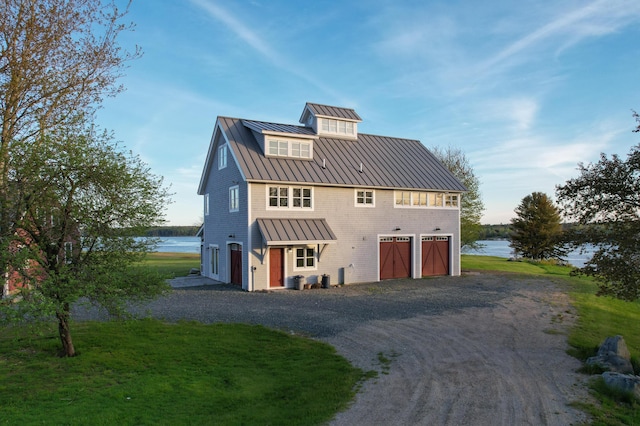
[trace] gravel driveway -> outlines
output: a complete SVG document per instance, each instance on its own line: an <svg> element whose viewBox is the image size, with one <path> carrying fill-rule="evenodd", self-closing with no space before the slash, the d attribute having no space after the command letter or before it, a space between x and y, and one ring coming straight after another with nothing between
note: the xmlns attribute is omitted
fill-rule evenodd
<svg viewBox="0 0 640 426"><path fill-rule="evenodd" d="M505 274L482 274L414 280L396 280L304 291L243 292L232 286L223 284L173 289L171 294L146 306L153 316L171 321L186 319L204 322L243 322L257 324L305 335L329 343L354 364L362 369L379 371L378 377L365 383L349 409L337 415L332 425L515 425L566 425L584 422L587 417L567 404L588 398L584 379L575 372L581 363L566 354L566 333L575 318L562 285L549 280ZM89 319L86 313L78 313L77 318Z"/></svg>

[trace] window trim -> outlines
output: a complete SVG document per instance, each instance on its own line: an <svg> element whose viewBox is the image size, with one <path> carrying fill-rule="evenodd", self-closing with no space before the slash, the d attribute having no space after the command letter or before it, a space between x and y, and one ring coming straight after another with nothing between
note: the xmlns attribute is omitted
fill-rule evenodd
<svg viewBox="0 0 640 426"><path fill-rule="evenodd" d="M394 208L432 209L459 210L461 206L461 194L459 193L440 192L428 191L407 191L395 190L393 198L394 202ZM425 194L426 198L425 203L421 203L420 196ZM408 194L408 198L405 198L405 194ZM452 205L454 199L456 205ZM399 199L403 202L398 204ZM398 196L402 194L400 199Z"/></svg>
<svg viewBox="0 0 640 426"><path fill-rule="evenodd" d="M354 203L355 207L375 208L375 189L368 189L356 188L354 191ZM367 197L367 193L371 192L371 203L367 203L366 200L370 197ZM363 197L359 196L358 192L363 192ZM359 198L363 198L363 203L359 202Z"/></svg>
<svg viewBox="0 0 640 426"><path fill-rule="evenodd" d="M301 246L293 246L293 271L312 271L318 269L318 251L316 247L311 245L305 245ZM313 266L306 266L301 267L297 266L298 264L298 259L303 259L304 264L306 265L308 259L313 259ZM303 257L299 258L298 255L298 250L304 250ZM307 256L307 250L313 250L313 254L311 257Z"/></svg>
<svg viewBox="0 0 640 426"><path fill-rule="evenodd" d="M238 212L239 210L239 185L234 185L236 186L229 187L229 212Z"/></svg>
<svg viewBox="0 0 640 426"><path fill-rule="evenodd" d="M315 202L314 197L315 195L314 186L272 185L266 185L266 210L297 210L312 211L314 210ZM300 189L302 194L306 190L310 190L310 207L300 206L294 206L295 198L300 198L303 202L307 197L294 197L294 193L296 189ZM271 188L277 188L277 192L278 206L271 206ZM287 206L280 206L280 199L283 197L280 195L281 189L287 189Z"/></svg>
<svg viewBox="0 0 640 426"><path fill-rule="evenodd" d="M210 198L209 193L205 193L207 194L204 194L204 215L207 216L209 215L210 211L210 206L209 201L210 203Z"/></svg>
<svg viewBox="0 0 640 426"><path fill-rule="evenodd" d="M266 143L266 156L273 157L289 158L305 160L309 160L313 159L313 142L305 139L288 139L271 137L273 138L267 138ZM294 149L294 144L299 144L297 149L298 155L293 155ZM306 151L303 147L308 148L308 156L302 156L302 153ZM277 153L272 153L272 143L278 144L274 148ZM284 153L285 149L287 153Z"/></svg>
<svg viewBox="0 0 640 426"><path fill-rule="evenodd" d="M321 133L325 134L340 135L350 137L357 137L357 123L352 121L333 118L320 118L321 122L318 127Z"/></svg>
<svg viewBox="0 0 640 426"><path fill-rule="evenodd" d="M218 169L219 170L223 169L227 167L227 146L228 145L224 144L218 148Z"/></svg>

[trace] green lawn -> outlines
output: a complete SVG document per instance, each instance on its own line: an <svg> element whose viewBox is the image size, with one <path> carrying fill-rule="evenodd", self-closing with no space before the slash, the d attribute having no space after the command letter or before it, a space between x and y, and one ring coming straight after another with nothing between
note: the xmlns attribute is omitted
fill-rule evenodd
<svg viewBox="0 0 640 426"><path fill-rule="evenodd" d="M27 329L5 329L0 332L0 424L130 425L285 424L289 425L318 424L328 421L353 398L356 384L364 377L362 371L353 367L329 345L257 326L221 324L207 325L191 322L168 324L153 320L140 320L131 322L83 323L73 325L74 339L80 354L74 358L57 358L59 344L52 326L45 338L26 335Z"/></svg>
<svg viewBox="0 0 640 426"><path fill-rule="evenodd" d="M156 269L163 275L172 278L188 275L190 270L193 268L200 269L200 255L197 253L165 253L155 252L147 255L147 257L143 263L143 265Z"/></svg>
<svg viewBox="0 0 640 426"><path fill-rule="evenodd" d="M484 256L462 255L462 270L494 271L523 274L543 275L553 279L560 279L569 284L571 301L578 313L578 319L569 336L570 354L582 360L594 355L599 345L609 336L622 335L631 353L633 362L637 367L640 354L640 334L638 330L640 323L640 301L627 302L607 297L596 296L597 286L593 280L585 277L573 277L569 275L572 268L546 263L514 262L503 258ZM594 419L594 425L640 425L640 403L631 402L624 398L620 400L619 395L613 395L595 381L593 385L593 393L599 401L599 405L587 404L580 404L580 408L590 413Z"/></svg>
<svg viewBox="0 0 640 426"><path fill-rule="evenodd" d="M192 322L168 324L153 320L141 320L129 322L74 323L72 330L79 356L70 359L55 357L60 345L53 326L37 335L29 328L3 328L0 332L0 424L138 425L191 424L323 424L349 403L359 382L366 374L352 366L329 346L315 341L256 326L225 324L204 325ZM572 354L582 359L592 354L606 336L623 334L633 357L640 355L640 335L637 331L640 318L640 302L633 303L595 296L596 286L590 279L569 277L570 268L555 265L508 261L502 258L481 256L463 256L462 269L538 275L566 282L579 318L569 337ZM640 409L637 403L620 401L595 384L593 392L600 403L579 406L593 415L596 425L640 424ZM150 256L144 263L169 276L186 275L192 267L199 267L199 255L158 253Z"/></svg>

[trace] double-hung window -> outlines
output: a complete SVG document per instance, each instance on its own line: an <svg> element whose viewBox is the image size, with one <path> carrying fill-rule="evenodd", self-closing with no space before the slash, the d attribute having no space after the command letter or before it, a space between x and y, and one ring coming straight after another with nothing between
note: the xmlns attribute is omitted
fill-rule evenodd
<svg viewBox="0 0 640 426"><path fill-rule="evenodd" d="M309 187L268 186L268 193L267 208L288 208L313 209L313 189Z"/></svg>
<svg viewBox="0 0 640 426"><path fill-rule="evenodd" d="M229 188L229 211L232 212L237 212L239 209L239 188L238 186L234 186Z"/></svg>
<svg viewBox="0 0 640 426"><path fill-rule="evenodd" d="M356 190L356 206L364 207L374 207L374 190Z"/></svg>
<svg viewBox="0 0 640 426"><path fill-rule="evenodd" d="M288 207L289 203L288 202L288 187L269 187L269 207Z"/></svg>
<svg viewBox="0 0 640 426"><path fill-rule="evenodd" d="M224 145L219 148L218 157L218 169L221 169L226 168L227 164L227 149L226 145Z"/></svg>
<svg viewBox="0 0 640 426"><path fill-rule="evenodd" d="M294 207L311 208L311 188L293 188L292 201L293 201L292 206Z"/></svg>
<svg viewBox="0 0 640 426"><path fill-rule="evenodd" d="M315 249L311 247L297 247L295 250L295 268L293 268L297 270L304 269L316 269L316 258Z"/></svg>

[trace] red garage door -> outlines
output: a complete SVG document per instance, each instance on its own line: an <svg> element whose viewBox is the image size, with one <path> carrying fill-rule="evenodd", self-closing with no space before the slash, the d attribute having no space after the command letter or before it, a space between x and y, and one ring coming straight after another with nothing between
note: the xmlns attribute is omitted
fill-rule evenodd
<svg viewBox="0 0 640 426"><path fill-rule="evenodd" d="M449 275L449 237L422 237L422 275L426 276Z"/></svg>
<svg viewBox="0 0 640 426"><path fill-rule="evenodd" d="M411 239L408 237L384 237L380 239L380 279L404 278L411 277Z"/></svg>

